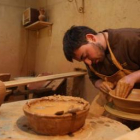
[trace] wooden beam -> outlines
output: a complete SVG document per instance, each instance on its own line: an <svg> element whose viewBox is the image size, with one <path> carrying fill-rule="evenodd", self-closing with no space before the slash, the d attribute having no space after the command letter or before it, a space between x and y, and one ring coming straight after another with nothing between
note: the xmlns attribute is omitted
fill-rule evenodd
<svg viewBox="0 0 140 140"><path fill-rule="evenodd" d="M76 71L72 72L59 74L55 74L46 76L36 77L24 79L15 80L4 82L3 82L6 88L13 87L13 86L26 85L26 84L35 82L44 81L58 79L64 78L71 77L83 76L87 74L87 72Z"/></svg>

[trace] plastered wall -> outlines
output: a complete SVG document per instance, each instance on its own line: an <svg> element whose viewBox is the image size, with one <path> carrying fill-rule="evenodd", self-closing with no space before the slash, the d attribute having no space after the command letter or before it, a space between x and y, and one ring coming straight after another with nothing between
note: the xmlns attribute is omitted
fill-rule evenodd
<svg viewBox="0 0 140 140"><path fill-rule="evenodd" d="M38 5L36 0L9 0L0 0L0 73L11 73L11 79L15 78L13 77L24 76L30 74L34 71L35 65L36 45L37 47L36 36L36 32L32 32L25 30L25 29L22 25L22 14L24 10L28 7L38 8Z"/></svg>
<svg viewBox="0 0 140 140"><path fill-rule="evenodd" d="M66 1L68 0L58 0L52 1L54 0L50 1L46 1L44 2L44 6L46 10L46 13L49 18L49 22L53 23L52 28L51 27L45 28L39 31L39 40L37 49L36 70L38 72L42 72L42 70L48 71L52 73L57 73L62 72L69 71L73 70L74 65L75 66L77 67L82 65L80 63L76 63L72 64L73 63L68 63L65 59L62 48L62 39L65 31L74 24L82 24L83 20L83 15L77 12L77 10L75 6L75 3Z"/></svg>

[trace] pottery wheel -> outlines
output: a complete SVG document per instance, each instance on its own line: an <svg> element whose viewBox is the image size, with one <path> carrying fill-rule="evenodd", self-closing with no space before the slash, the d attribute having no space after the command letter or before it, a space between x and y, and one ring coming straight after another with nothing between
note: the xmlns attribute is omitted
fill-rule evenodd
<svg viewBox="0 0 140 140"><path fill-rule="evenodd" d="M140 114L136 114L122 111L116 108L114 104L112 102L108 102L104 107L107 112L117 117L129 120L138 121L140 121Z"/></svg>

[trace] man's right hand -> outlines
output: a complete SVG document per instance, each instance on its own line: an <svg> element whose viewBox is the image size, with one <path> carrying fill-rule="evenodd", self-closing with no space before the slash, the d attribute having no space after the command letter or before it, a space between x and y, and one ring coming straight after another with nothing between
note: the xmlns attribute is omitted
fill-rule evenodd
<svg viewBox="0 0 140 140"><path fill-rule="evenodd" d="M97 80L95 83L95 87L102 91L103 92L108 94L110 90L111 90L116 86L114 84L110 82L104 81L101 79Z"/></svg>

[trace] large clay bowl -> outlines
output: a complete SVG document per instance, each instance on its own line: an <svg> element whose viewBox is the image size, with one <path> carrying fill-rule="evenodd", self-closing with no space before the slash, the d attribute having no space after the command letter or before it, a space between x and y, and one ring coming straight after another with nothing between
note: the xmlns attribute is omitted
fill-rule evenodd
<svg viewBox="0 0 140 140"><path fill-rule="evenodd" d="M113 102L116 108L117 108L123 111L133 113L139 114L140 112L140 89L133 89L127 98L121 98L114 95L114 90L110 91L109 93L113 100Z"/></svg>
<svg viewBox="0 0 140 140"><path fill-rule="evenodd" d="M59 96L51 96L45 97L38 99L32 100L26 103L23 108L25 114L28 120L30 126L35 132L39 134L52 135L64 135L70 133L72 133L78 130L84 125L89 109L89 103L83 99L82 98L67 96L63 96L57 95ZM52 112L50 114L47 112L50 112L46 110L46 114L38 113L40 112L35 112L31 109L35 108L33 107L42 108L43 104L46 108L47 105L45 105L48 101L57 102L58 106L57 104L56 108L59 108L59 102L63 102L65 104L66 102L67 106L69 102L77 103L83 106L82 111L81 109L76 111L77 112L70 113L65 110L63 114L55 115L55 113L51 114ZM58 111L59 112L63 110L58 109L56 112ZM41 107L37 105L41 103ZM53 111L53 109L49 110L52 111Z"/></svg>

